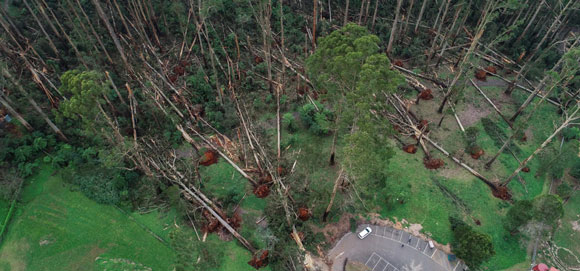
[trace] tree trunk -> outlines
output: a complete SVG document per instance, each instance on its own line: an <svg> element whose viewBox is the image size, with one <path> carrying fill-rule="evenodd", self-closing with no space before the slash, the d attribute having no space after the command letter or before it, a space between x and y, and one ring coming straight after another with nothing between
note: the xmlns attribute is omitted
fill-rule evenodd
<svg viewBox="0 0 580 271"><path fill-rule="evenodd" d="M99 35L94 28L90 20L90 19L84 10L80 2L80 0L76 0L81 12L86 20L93 35L96 39L103 51L108 60L111 65L114 65L114 63L106 48ZM71 8L73 8L72 5L71 3Z"/></svg>
<svg viewBox="0 0 580 271"><path fill-rule="evenodd" d="M34 130L32 126L12 107L5 99L4 100L0 94L0 104L2 104L8 111L11 114L30 132Z"/></svg>
<svg viewBox="0 0 580 271"><path fill-rule="evenodd" d="M6 68L2 67L2 74L12 82L21 93L28 101L45 121L56 134L64 141L68 141L67 137L63 134L59 128L53 123L33 99L20 84L10 73Z"/></svg>
<svg viewBox="0 0 580 271"><path fill-rule="evenodd" d="M387 46L386 53L389 57L391 52L394 39L396 35L397 23L398 23L400 16L400 9L402 2L402 0L397 0L397 5L395 13L395 19L392 26L388 44Z"/></svg>
<svg viewBox="0 0 580 271"><path fill-rule="evenodd" d="M446 17L451 0L447 0L447 2L442 2L442 8L444 3L445 4L445 8L443 14L441 18L441 21L438 26L434 25L434 29L437 26L436 35L433 39L431 47L428 52L428 56L425 67L427 71L431 60L435 50L435 47L437 43L438 39L438 35L440 35L441 28L443 24ZM446 41L445 37L442 39L444 44ZM439 20L439 17L436 19Z"/></svg>
<svg viewBox="0 0 580 271"><path fill-rule="evenodd" d="M357 23L360 25L361 25L363 13L365 5L367 1L368 0L362 0L361 3L360 12L359 10L359 15Z"/></svg>
<svg viewBox="0 0 580 271"><path fill-rule="evenodd" d="M52 30L56 36L60 38L61 36L61 34L54 25L51 20L46 13L45 9L42 3L38 2L38 0L37 1L37 7L40 11L46 22ZM47 8L49 7L47 6L46 6Z"/></svg>
<svg viewBox="0 0 580 271"><path fill-rule="evenodd" d="M438 60L436 66L438 68L440 64L443 57L443 55L448 45L447 40L449 36L449 32L450 34L454 28L460 13L463 7L464 6L462 6L458 8L454 16L454 18L451 26L446 33L444 38L442 42L442 48L440 53L438 57Z"/></svg>
<svg viewBox="0 0 580 271"><path fill-rule="evenodd" d="M130 71L130 66L118 37L116 34L109 21L108 18L101 7L99 3L99 0L91 0L95 6L97 12L99 16L105 25L110 35L111 36L116 47L126 68Z"/></svg>
<svg viewBox="0 0 580 271"><path fill-rule="evenodd" d="M371 26L371 30L374 31L375 24L378 8L379 0L376 0L375 5L374 11L373 14L372 22Z"/></svg>
<svg viewBox="0 0 580 271"><path fill-rule="evenodd" d="M330 201L323 215L322 220L324 222L328 221L327 220L327 218L330 212L336 195L343 171L343 169L341 169L337 178L335 181Z"/></svg>
<svg viewBox="0 0 580 271"><path fill-rule="evenodd" d="M317 10L318 4L317 0L313 0L313 17L312 34L313 36L312 41L313 51L315 47L316 49L316 37L317 21L318 13L317 15Z"/></svg>
<svg viewBox="0 0 580 271"><path fill-rule="evenodd" d="M346 3L345 12L343 25L346 25L348 21L349 4L349 0L346 0Z"/></svg>
<svg viewBox="0 0 580 271"><path fill-rule="evenodd" d="M473 39L469 48L465 54L461 62L462 62L459 68L459 72L456 73L452 82L448 87L447 91L444 96L443 100L437 112L441 114L443 111L443 109L449 98L452 93L453 87L457 82L462 75L464 68L464 64L469 58L472 53L476 48L479 41L485 30L486 26L488 22L487 18L489 13L493 10L494 5L493 1L487 3L487 5L484 11L483 10L482 18L478 27L478 31Z"/></svg>
<svg viewBox="0 0 580 271"><path fill-rule="evenodd" d="M504 93L510 95L515 87L515 83L516 84L520 77L524 77L527 72L526 68L529 64L532 59L540 49L543 44L546 40L551 32L555 30L556 27L560 21L561 16L565 13L570 6L571 3L576 1L569 1L562 9L553 22L550 27L541 40L536 46L526 59L526 63L522 67L513 80L508 85L508 87Z"/></svg>
<svg viewBox="0 0 580 271"><path fill-rule="evenodd" d="M489 169L494 161L496 160L503 151L521 130L524 127L518 127L512 134L504 143L500 149L494 156L493 158L488 161L485 165L486 168ZM534 108L532 110L526 117L523 122L523 123L527 123L537 110L544 100L546 100L548 96L555 87L555 83L542 98L539 102L535 104Z"/></svg>
<svg viewBox="0 0 580 271"><path fill-rule="evenodd" d="M527 32L535 20L539 12L543 6L544 0L542 0L538 5L532 17L520 35L516 40L516 42L521 40Z"/></svg>
<svg viewBox="0 0 580 271"><path fill-rule="evenodd" d="M575 110L570 114L572 115L567 116L564 122L545 140L530 156L523 161L520 165L501 185L506 187L512 179L524 168L531 159L545 148L552 140L557 134L565 128L572 122L578 119L576 116L580 108L578 105Z"/></svg>
<svg viewBox="0 0 580 271"><path fill-rule="evenodd" d="M424 11L426 7L427 3L430 0L423 0L423 2L422 6L420 10L419 16L418 16L414 31L416 33L417 33Z"/></svg>
<svg viewBox="0 0 580 271"><path fill-rule="evenodd" d="M406 17L405 24L403 30L400 34L401 34L401 39L399 40L402 40L406 35L408 27L408 24L412 13L412 9L414 5L414 0L411 0L410 5L407 12L406 13L407 19Z"/></svg>
<svg viewBox="0 0 580 271"><path fill-rule="evenodd" d="M27 9L31 14L34 19L40 28L42 33L43 33L49 44L49 45L55 53L57 57L59 54L58 50L55 45L52 39L43 26L43 25L38 18L32 9L29 5L27 0L23 0L23 2L25 5Z"/></svg>

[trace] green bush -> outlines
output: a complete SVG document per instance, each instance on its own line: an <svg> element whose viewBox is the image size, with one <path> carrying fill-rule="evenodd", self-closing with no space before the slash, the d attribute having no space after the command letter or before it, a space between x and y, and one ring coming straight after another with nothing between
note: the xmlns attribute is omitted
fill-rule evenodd
<svg viewBox="0 0 580 271"><path fill-rule="evenodd" d="M520 227L528 223L532 219L533 215L532 211L533 207L532 201L526 200L522 200L515 202L513 206L508 210L504 224L504 228L513 234L517 232Z"/></svg>
<svg viewBox="0 0 580 271"><path fill-rule="evenodd" d="M577 179L580 179L580 159L576 159L576 160L570 169L570 170L569 174L573 177Z"/></svg>
<svg viewBox="0 0 580 271"><path fill-rule="evenodd" d="M316 135L326 135L329 133L331 124L332 114L330 111L319 104L316 105L309 103L299 109L300 116L303 123L309 130L312 133ZM317 106L319 110L316 109Z"/></svg>
<svg viewBox="0 0 580 271"><path fill-rule="evenodd" d="M452 249L454 253L468 265L471 269L475 269L481 265L484 262L490 259L495 253L495 252L491 236L485 233L481 233L474 230L468 225L460 219L453 217L449 217L449 221L450 221L454 239L452 243Z"/></svg>
<svg viewBox="0 0 580 271"><path fill-rule="evenodd" d="M567 199L572 195L573 191L573 189L568 183L564 182L558 186L556 192L563 200Z"/></svg>
<svg viewBox="0 0 580 271"><path fill-rule="evenodd" d="M282 122L284 126L284 127L288 129L288 131L293 132L297 130L297 125L294 117L292 113L285 113L282 117Z"/></svg>
<svg viewBox="0 0 580 271"><path fill-rule="evenodd" d="M564 129L564 130L562 134L565 139L565 140L569 140L576 139L580 138L580 129L577 127L571 127Z"/></svg>

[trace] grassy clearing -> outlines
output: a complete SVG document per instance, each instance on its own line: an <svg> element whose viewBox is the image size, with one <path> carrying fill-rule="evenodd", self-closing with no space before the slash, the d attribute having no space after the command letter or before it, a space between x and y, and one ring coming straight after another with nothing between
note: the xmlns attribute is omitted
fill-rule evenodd
<svg viewBox="0 0 580 271"><path fill-rule="evenodd" d="M173 251L160 242L113 206L101 205L90 200L78 192L71 192L70 188L57 176L51 176L53 170L45 166L37 176L29 179L22 192L21 203L0 248L0 267L5 270L101 270L113 261L122 262L132 266L150 267L156 270L171 270L174 259ZM94 261L98 257L109 260L101 261Z"/></svg>
<svg viewBox="0 0 580 271"><path fill-rule="evenodd" d="M565 250L558 250L558 257L566 264L571 267L580 267L580 262L577 261L580 259L580 217L578 213L580 209L580 191L576 191L564 206L564 216L559 226L554 235L553 239L557 246L569 249L574 255L565 255L569 253Z"/></svg>

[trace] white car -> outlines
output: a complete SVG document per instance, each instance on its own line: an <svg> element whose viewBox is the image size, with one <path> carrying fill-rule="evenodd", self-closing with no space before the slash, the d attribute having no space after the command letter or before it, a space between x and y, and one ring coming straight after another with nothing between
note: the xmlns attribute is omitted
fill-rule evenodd
<svg viewBox="0 0 580 271"><path fill-rule="evenodd" d="M363 239L369 235L372 231L373 230L369 227L364 228L360 233L359 231L358 235L359 239Z"/></svg>

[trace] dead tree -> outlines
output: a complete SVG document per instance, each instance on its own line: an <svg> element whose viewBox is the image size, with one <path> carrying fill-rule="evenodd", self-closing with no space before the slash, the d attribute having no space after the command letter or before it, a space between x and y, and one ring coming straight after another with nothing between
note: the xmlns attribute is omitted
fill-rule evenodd
<svg viewBox="0 0 580 271"><path fill-rule="evenodd" d="M334 201L340 182L342 179L343 170L342 168L339 172L339 174L335 181L332 192L330 201L323 215L322 220L324 222L326 222Z"/></svg>
<svg viewBox="0 0 580 271"><path fill-rule="evenodd" d="M128 70L130 70L130 66L128 63L128 61L123 48L120 42L118 37L110 23L108 18L101 7L99 0L91 0L94 5L99 16L105 25L118 51L125 66Z"/></svg>
<svg viewBox="0 0 580 271"><path fill-rule="evenodd" d="M8 103L8 101L3 98L3 94L1 92L0 94L0 104L2 104L8 111L11 114L29 131L33 131L34 130L32 126Z"/></svg>
<svg viewBox="0 0 580 271"><path fill-rule="evenodd" d="M544 43L547 39L551 32L555 30L560 23L560 19L569 9L571 4L577 1L570 0L560 11L556 17L548 30L540 41L532 51L526 58L525 63L517 73L513 80L509 83L504 93L510 95L514 89L515 85L520 78L524 78L528 70L527 68L531 63L532 58L538 53Z"/></svg>
<svg viewBox="0 0 580 271"><path fill-rule="evenodd" d="M564 129L572 125L580 125L580 123L576 122L576 121L580 120L580 116L577 115L580 110L580 105L577 101L576 107L570 112L565 111L565 118L563 122L535 151L529 156L524 160L522 162L518 168L508 177L506 179L501 185L506 187L512 179L524 168L531 159L540 152L551 142L553 138L557 135Z"/></svg>
<svg viewBox="0 0 580 271"><path fill-rule="evenodd" d="M521 40L525 35L535 20L539 12L543 6L544 2L544 0L542 0L538 5L532 17L520 35L517 39L516 42Z"/></svg>
<svg viewBox="0 0 580 271"><path fill-rule="evenodd" d="M475 37L473 39L469 48L462 59L461 64L458 71L455 75L452 81L444 95L443 100L437 111L437 112L441 114L446 103L453 92L453 88L463 74L465 67L464 67L469 58L476 48L479 40L483 34L485 30L486 26L489 21L489 17L490 13L494 11L496 4L497 3L493 1L489 1L486 6L481 17L480 23L477 30Z"/></svg>
<svg viewBox="0 0 580 271"><path fill-rule="evenodd" d="M45 121L54 132L64 141L68 141L67 137L63 134L61 130L52 122L36 102L20 84L10 73L6 68L2 67L2 74L12 82L16 87L19 91L28 101L39 114L41 118L45 120Z"/></svg>
<svg viewBox="0 0 580 271"><path fill-rule="evenodd" d="M402 2L402 0L397 0L397 5L395 13L395 18L392 26L390 35L386 51L386 54L390 56L390 52L391 52L395 36L396 36L397 23L398 23L400 16L400 10Z"/></svg>
<svg viewBox="0 0 580 271"><path fill-rule="evenodd" d="M414 31L414 33L417 33L418 29L420 25L423 14L427 4L430 1L428 0L423 0L423 2L417 19Z"/></svg>

